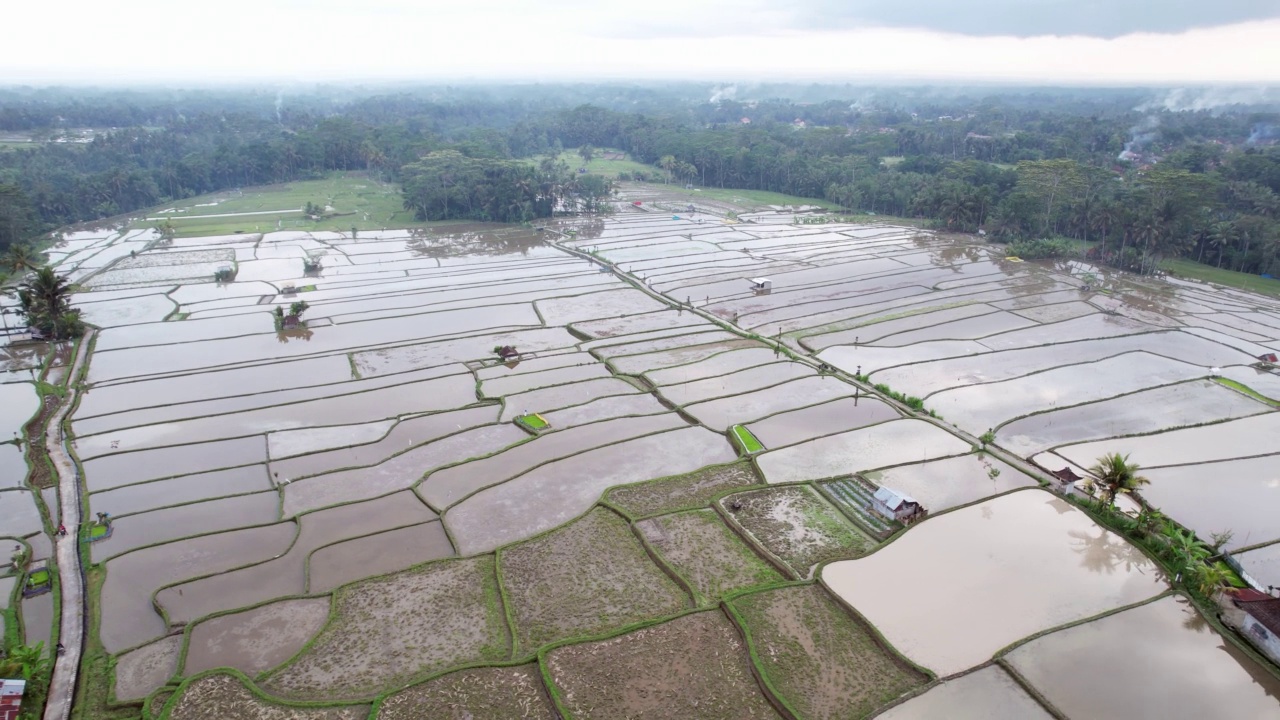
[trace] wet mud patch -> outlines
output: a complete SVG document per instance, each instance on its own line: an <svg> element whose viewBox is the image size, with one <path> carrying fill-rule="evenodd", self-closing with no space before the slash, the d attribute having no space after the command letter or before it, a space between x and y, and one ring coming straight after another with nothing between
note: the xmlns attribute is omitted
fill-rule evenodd
<svg viewBox="0 0 1280 720"><path fill-rule="evenodd" d="M330 598L323 597L284 600L241 612L216 617L198 623L191 631L183 673L190 675L217 667L230 667L252 675L265 671L287 660L304 646L308 640L322 629L329 616Z"/></svg>
<svg viewBox="0 0 1280 720"><path fill-rule="evenodd" d="M698 604L707 604L734 590L784 580L779 571L762 559L725 524L714 510L704 509L667 515L642 521L636 525L648 542L668 564L687 580L697 594Z"/></svg>
<svg viewBox="0 0 1280 720"><path fill-rule="evenodd" d="M546 535L500 551L500 567L517 636L516 651L522 654L562 638L599 633L634 622L674 613L689 607L689 600L679 586L654 564L625 521L612 512L598 507L579 520Z"/></svg>
<svg viewBox="0 0 1280 720"><path fill-rule="evenodd" d="M729 495L718 502L762 547L791 567L798 577L808 577L816 564L832 559L858 557L870 551L875 545L873 540L857 530L833 507L806 485L764 489Z"/></svg>
<svg viewBox="0 0 1280 720"><path fill-rule="evenodd" d="M476 720L486 718L518 718L526 720L555 720L558 716L553 709L536 664L521 666L462 670L426 682L390 696L380 704L378 720L419 720L426 717L435 720Z"/></svg>
<svg viewBox="0 0 1280 720"><path fill-rule="evenodd" d="M927 677L883 647L871 631L858 622L820 587L811 585L763 591L737 598L731 602L744 621L763 673L777 691L802 717L826 720L862 718L908 691L927 682Z"/></svg>
<svg viewBox="0 0 1280 720"><path fill-rule="evenodd" d="M720 611L711 611L689 615L603 641L568 646L551 651L545 660L550 676L562 692L563 704L574 718L695 718L735 720L780 717L757 686L750 668L746 647L736 629Z"/></svg>
<svg viewBox="0 0 1280 720"><path fill-rule="evenodd" d="M231 718L238 720L365 720L369 711L368 705L328 708L302 708L285 706L268 703L250 690L236 677L228 675L210 675L191 683L176 701L172 700L168 716L169 720L227 720Z"/></svg>
<svg viewBox="0 0 1280 720"><path fill-rule="evenodd" d="M498 593L492 555L465 559L440 561L414 570L344 588L337 592L335 616L317 639L302 654L267 679L264 684L273 694L300 700L334 700L372 697L382 691L411 682L414 678L468 662L503 660L511 653Z"/></svg>
<svg viewBox="0 0 1280 720"><path fill-rule="evenodd" d="M136 649L119 657L114 670L115 678L114 694L116 699L122 701L139 700L161 687L177 672L177 666L183 638L179 635L173 635Z"/></svg>
<svg viewBox="0 0 1280 720"><path fill-rule="evenodd" d="M733 488L762 484L751 463L741 462L730 465L705 468L695 472L655 481L610 490L606 497L608 502L634 517L706 507L717 493Z"/></svg>

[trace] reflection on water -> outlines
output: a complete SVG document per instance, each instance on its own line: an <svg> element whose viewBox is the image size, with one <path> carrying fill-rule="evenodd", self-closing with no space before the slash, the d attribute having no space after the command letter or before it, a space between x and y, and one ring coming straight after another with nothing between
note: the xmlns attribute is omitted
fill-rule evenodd
<svg viewBox="0 0 1280 720"><path fill-rule="evenodd" d="M282 344L286 344L292 340L310 341L315 332L305 326L288 330L282 330L277 332L276 337L278 342Z"/></svg>
<svg viewBox="0 0 1280 720"><path fill-rule="evenodd" d="M544 245L542 238L531 230L481 231L459 232L442 235L433 234L429 229L415 229L411 235L412 239L406 244L406 249L421 257L438 258L478 255L492 256L505 255L527 255L531 249Z"/></svg>

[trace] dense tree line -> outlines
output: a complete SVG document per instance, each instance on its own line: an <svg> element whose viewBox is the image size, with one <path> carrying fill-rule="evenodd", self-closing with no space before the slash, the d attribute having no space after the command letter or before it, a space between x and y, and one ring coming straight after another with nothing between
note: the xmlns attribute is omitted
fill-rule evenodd
<svg viewBox="0 0 1280 720"><path fill-rule="evenodd" d="M81 125L99 128L90 144L46 143L0 152L0 248L58 225L106 217L217 190L315 177L333 170L360 170L403 184L406 205L423 217L524 221L560 210L598 209L608 196L609 183L552 161L565 147L616 147L656 169L636 179L773 191L822 199L852 210L930 219L943 229L986 232L1001 240L1056 237L1102 240L1099 259L1137 270L1151 270L1162 257L1180 255L1244 272L1278 272L1276 195L1280 192L1280 158L1273 144L1280 117L1254 108L1185 112L1134 108L1152 100L1138 91L1034 90L1002 92L867 89L809 86L757 86L750 103L735 99L735 89L690 85L616 85L404 88L374 93L358 88L328 88L290 95L268 90L144 91L0 91L0 129L38 134Z"/></svg>

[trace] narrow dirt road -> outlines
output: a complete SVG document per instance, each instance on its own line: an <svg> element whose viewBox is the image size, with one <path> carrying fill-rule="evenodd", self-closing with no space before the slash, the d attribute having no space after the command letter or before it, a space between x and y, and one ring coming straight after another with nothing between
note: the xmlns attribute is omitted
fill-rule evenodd
<svg viewBox="0 0 1280 720"><path fill-rule="evenodd" d="M55 537L61 599L61 609L58 638L65 648L63 654L54 658L55 662L43 720L65 720L70 717L84 640L85 592L78 545L81 516L81 494L79 473L66 448L61 425L75 403L77 392L75 384L88 354L94 331L90 330L80 344L69 375L68 390L65 401L47 426L45 441L58 478L61 523L68 528L68 536Z"/></svg>

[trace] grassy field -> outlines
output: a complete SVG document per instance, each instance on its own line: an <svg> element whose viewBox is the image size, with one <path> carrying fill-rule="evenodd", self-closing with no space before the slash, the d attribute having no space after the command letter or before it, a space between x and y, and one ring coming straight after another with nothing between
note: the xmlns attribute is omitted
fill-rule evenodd
<svg viewBox="0 0 1280 720"><path fill-rule="evenodd" d="M273 231L279 229L348 231L353 227L362 230L415 227L425 225L415 219L412 212L405 210L398 186L373 179L361 173L336 173L324 179L232 190L200 196L150 210L133 227L153 227L160 222L159 218L171 218L180 237ZM316 222L306 218L300 209L308 202L332 206L337 215ZM269 213L232 217L209 217L238 213ZM174 207L183 212L165 213L159 211Z"/></svg>
<svg viewBox="0 0 1280 720"><path fill-rule="evenodd" d="M1188 259L1174 259L1164 261L1160 267L1173 275L1183 278L1210 282L1226 286L1274 296L1280 298L1280 280L1264 278L1258 275L1242 273L1198 263Z"/></svg>
<svg viewBox="0 0 1280 720"><path fill-rule="evenodd" d="M660 174L664 172L659 168L628 159L618 160L605 159L602 155L607 154L619 154L623 151L603 149L597 151L596 155L590 162L585 165L588 173L600 175L612 179L616 179L620 173L631 173ZM581 159L576 150L566 150L558 158L574 170L584 167Z"/></svg>
<svg viewBox="0 0 1280 720"><path fill-rule="evenodd" d="M691 196L723 201L748 206L771 205L813 205L829 208L833 205L828 201L816 198L807 198L760 190L723 189L702 187L690 192Z"/></svg>

